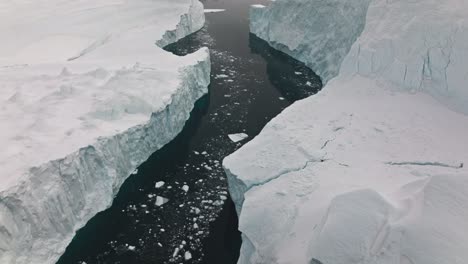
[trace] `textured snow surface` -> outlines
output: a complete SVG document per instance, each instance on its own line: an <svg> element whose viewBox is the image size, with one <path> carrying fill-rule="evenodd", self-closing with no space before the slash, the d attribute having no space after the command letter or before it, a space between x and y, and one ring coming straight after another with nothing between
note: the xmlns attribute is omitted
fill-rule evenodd
<svg viewBox="0 0 468 264"><path fill-rule="evenodd" d="M209 81L210 65L208 49L203 49L185 57L177 57L155 46L170 43L201 28L204 23L203 4L194 0L168 0L106 1L102 3L94 1L47 0L31 1L0 1L0 31L2 38L0 45L0 141L2 147L0 154L0 263L54 263L71 240L75 231L83 226L92 216L108 207L125 179L154 152L167 143L180 132L196 100L206 93Z"/></svg>
<svg viewBox="0 0 468 264"><path fill-rule="evenodd" d="M327 1L279 0L266 7L252 7L252 31L275 46L308 64L323 77L327 84L320 93L294 104L269 123L259 135L223 161L228 177L230 191L240 217L239 228L244 236L239 263L315 263L314 259L326 264L462 264L468 259L468 123L467 108L468 45L468 4L463 1L383 1ZM339 19L366 23L360 29ZM314 15L324 18L314 24ZM350 27L346 31L336 25Z"/></svg>

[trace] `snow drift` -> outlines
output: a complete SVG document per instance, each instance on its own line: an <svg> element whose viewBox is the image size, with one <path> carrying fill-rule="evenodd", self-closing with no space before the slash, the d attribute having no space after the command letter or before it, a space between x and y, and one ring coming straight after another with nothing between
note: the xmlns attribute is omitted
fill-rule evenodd
<svg viewBox="0 0 468 264"><path fill-rule="evenodd" d="M304 62L319 74L327 84L320 93L294 104L269 123L258 136L222 162L228 175L230 191L240 217L239 228L244 236L239 263L292 263L359 264L464 263L468 257L468 174L467 167L468 101L468 45L468 3L456 0L446 1L350 1L277 0L267 7L253 6L251 12L251 31L279 49Z"/></svg>
<svg viewBox="0 0 468 264"><path fill-rule="evenodd" d="M182 129L196 100L206 93L210 74L209 50L205 49L184 57L178 57L164 51L154 44L165 45L201 28L204 23L203 5L195 0L124 1L116 0L99 3L95 1L1 1L0 6L0 31L2 35L0 46L0 140L2 147L0 154L0 263L54 263L60 256L76 231L97 213L109 207L124 180L154 152L174 138Z"/></svg>

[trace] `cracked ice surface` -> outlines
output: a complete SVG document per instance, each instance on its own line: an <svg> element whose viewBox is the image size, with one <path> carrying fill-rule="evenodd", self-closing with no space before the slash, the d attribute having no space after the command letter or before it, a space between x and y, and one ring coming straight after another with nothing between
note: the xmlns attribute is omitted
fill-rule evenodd
<svg viewBox="0 0 468 264"><path fill-rule="evenodd" d="M368 6L356 1L329 1L323 9L320 1L284 0L271 3L269 7L256 6L251 10L253 30L279 49L291 48L289 53L317 70L328 83L318 94L293 104L270 122L258 136L224 160L230 191L240 217L239 228L244 237L239 263L315 263L313 259L332 264L408 264L412 263L441 264L464 263L468 256L468 170L465 165L468 159L468 117L464 102L468 99L467 76L468 47L461 44L468 39L468 5L462 1L370 1ZM299 17L311 13L334 18L325 23L340 24L340 17L366 21L365 28L348 30L330 28L323 34L305 35L325 25L308 23L315 16ZM349 53L342 53L343 49L329 50L326 45L337 41L348 44ZM326 53L329 58L316 57L322 63L315 65L313 54ZM341 68L336 70L327 63L341 61ZM304 35L304 41L293 38L289 34ZM354 8L365 8L367 12L362 12ZM366 19L354 16L363 13ZM348 37L354 41L343 42Z"/></svg>
<svg viewBox="0 0 468 264"><path fill-rule="evenodd" d="M170 43L201 28L204 23L203 5L196 0L143 0L131 1L111 0L104 3L88 0L83 1L53 0L25 1L0 2L0 32L3 37L0 43L0 143L2 147L0 154L0 263L54 263L71 240L76 230L82 227L96 213L107 208L125 179L154 152L174 138L183 127L196 100L206 93L210 74L209 52L205 48L187 56L179 57L164 51L154 44Z"/></svg>

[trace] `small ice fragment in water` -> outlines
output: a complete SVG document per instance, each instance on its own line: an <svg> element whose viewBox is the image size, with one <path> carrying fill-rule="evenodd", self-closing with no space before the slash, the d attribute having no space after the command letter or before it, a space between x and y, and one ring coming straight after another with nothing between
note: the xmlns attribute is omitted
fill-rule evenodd
<svg viewBox="0 0 468 264"><path fill-rule="evenodd" d="M243 140L247 138L248 136L247 134L243 133L238 133L236 134L229 134L228 136L231 140L232 141L235 143Z"/></svg>
<svg viewBox="0 0 468 264"><path fill-rule="evenodd" d="M296 75L302 75L302 72L295 72Z"/></svg>
<svg viewBox="0 0 468 264"><path fill-rule="evenodd" d="M164 181L160 181L155 184L155 188L162 188L160 187L164 186L165 182Z"/></svg>
<svg viewBox="0 0 468 264"><path fill-rule="evenodd" d="M224 78L228 78L229 76L225 74L219 74L215 76L215 79Z"/></svg>
<svg viewBox="0 0 468 264"><path fill-rule="evenodd" d="M312 83L309 81L307 81L306 84L308 86L312 86Z"/></svg>
<svg viewBox="0 0 468 264"><path fill-rule="evenodd" d="M157 196L156 199L156 206L161 206L169 201L169 199L159 196Z"/></svg>
<svg viewBox="0 0 468 264"><path fill-rule="evenodd" d="M180 249L178 247L176 248L175 249L173 255L173 257L176 257L178 254Z"/></svg>
<svg viewBox="0 0 468 264"><path fill-rule="evenodd" d="M186 260L190 260L192 257L191 253L188 251L186 251L184 255L185 259Z"/></svg>
<svg viewBox="0 0 468 264"><path fill-rule="evenodd" d="M187 185L185 185L181 188L186 192L188 192L189 188L189 186Z"/></svg>
<svg viewBox="0 0 468 264"><path fill-rule="evenodd" d="M204 9L204 13L212 13L223 12L227 10L225 9Z"/></svg>
<svg viewBox="0 0 468 264"><path fill-rule="evenodd" d="M129 245L128 248L128 250L134 251L136 247L134 246Z"/></svg>
<svg viewBox="0 0 468 264"><path fill-rule="evenodd" d="M136 169L130 174L134 175L138 173L138 169Z"/></svg>
<svg viewBox="0 0 468 264"><path fill-rule="evenodd" d="M285 98L283 97L279 97L279 100L285 100Z"/></svg>

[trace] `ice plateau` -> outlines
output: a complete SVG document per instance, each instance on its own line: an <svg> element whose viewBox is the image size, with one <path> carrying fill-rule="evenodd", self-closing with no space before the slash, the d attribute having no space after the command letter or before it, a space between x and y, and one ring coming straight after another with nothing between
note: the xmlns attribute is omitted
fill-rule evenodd
<svg viewBox="0 0 468 264"><path fill-rule="evenodd" d="M433 0L396 1L378 0L328 0L276 0L268 6L256 5L251 8L251 31L278 49L305 63L320 75L326 85L318 94L295 103L270 122L258 136L223 161L228 177L229 189L239 215L239 226L243 239L239 263L278 263L371 264L463 264L468 257L468 126L468 2L460 0L437 1Z"/></svg>
<svg viewBox="0 0 468 264"><path fill-rule="evenodd" d="M210 72L210 58L206 48L184 57L178 57L159 48L201 28L204 24L203 4L196 0L114 0L106 1L36 0L17 0L13 1L0 1L0 101L0 171L0 263L55 263L78 229L97 213L109 207L124 180L155 151L165 145L181 131L197 99L207 92Z"/></svg>

